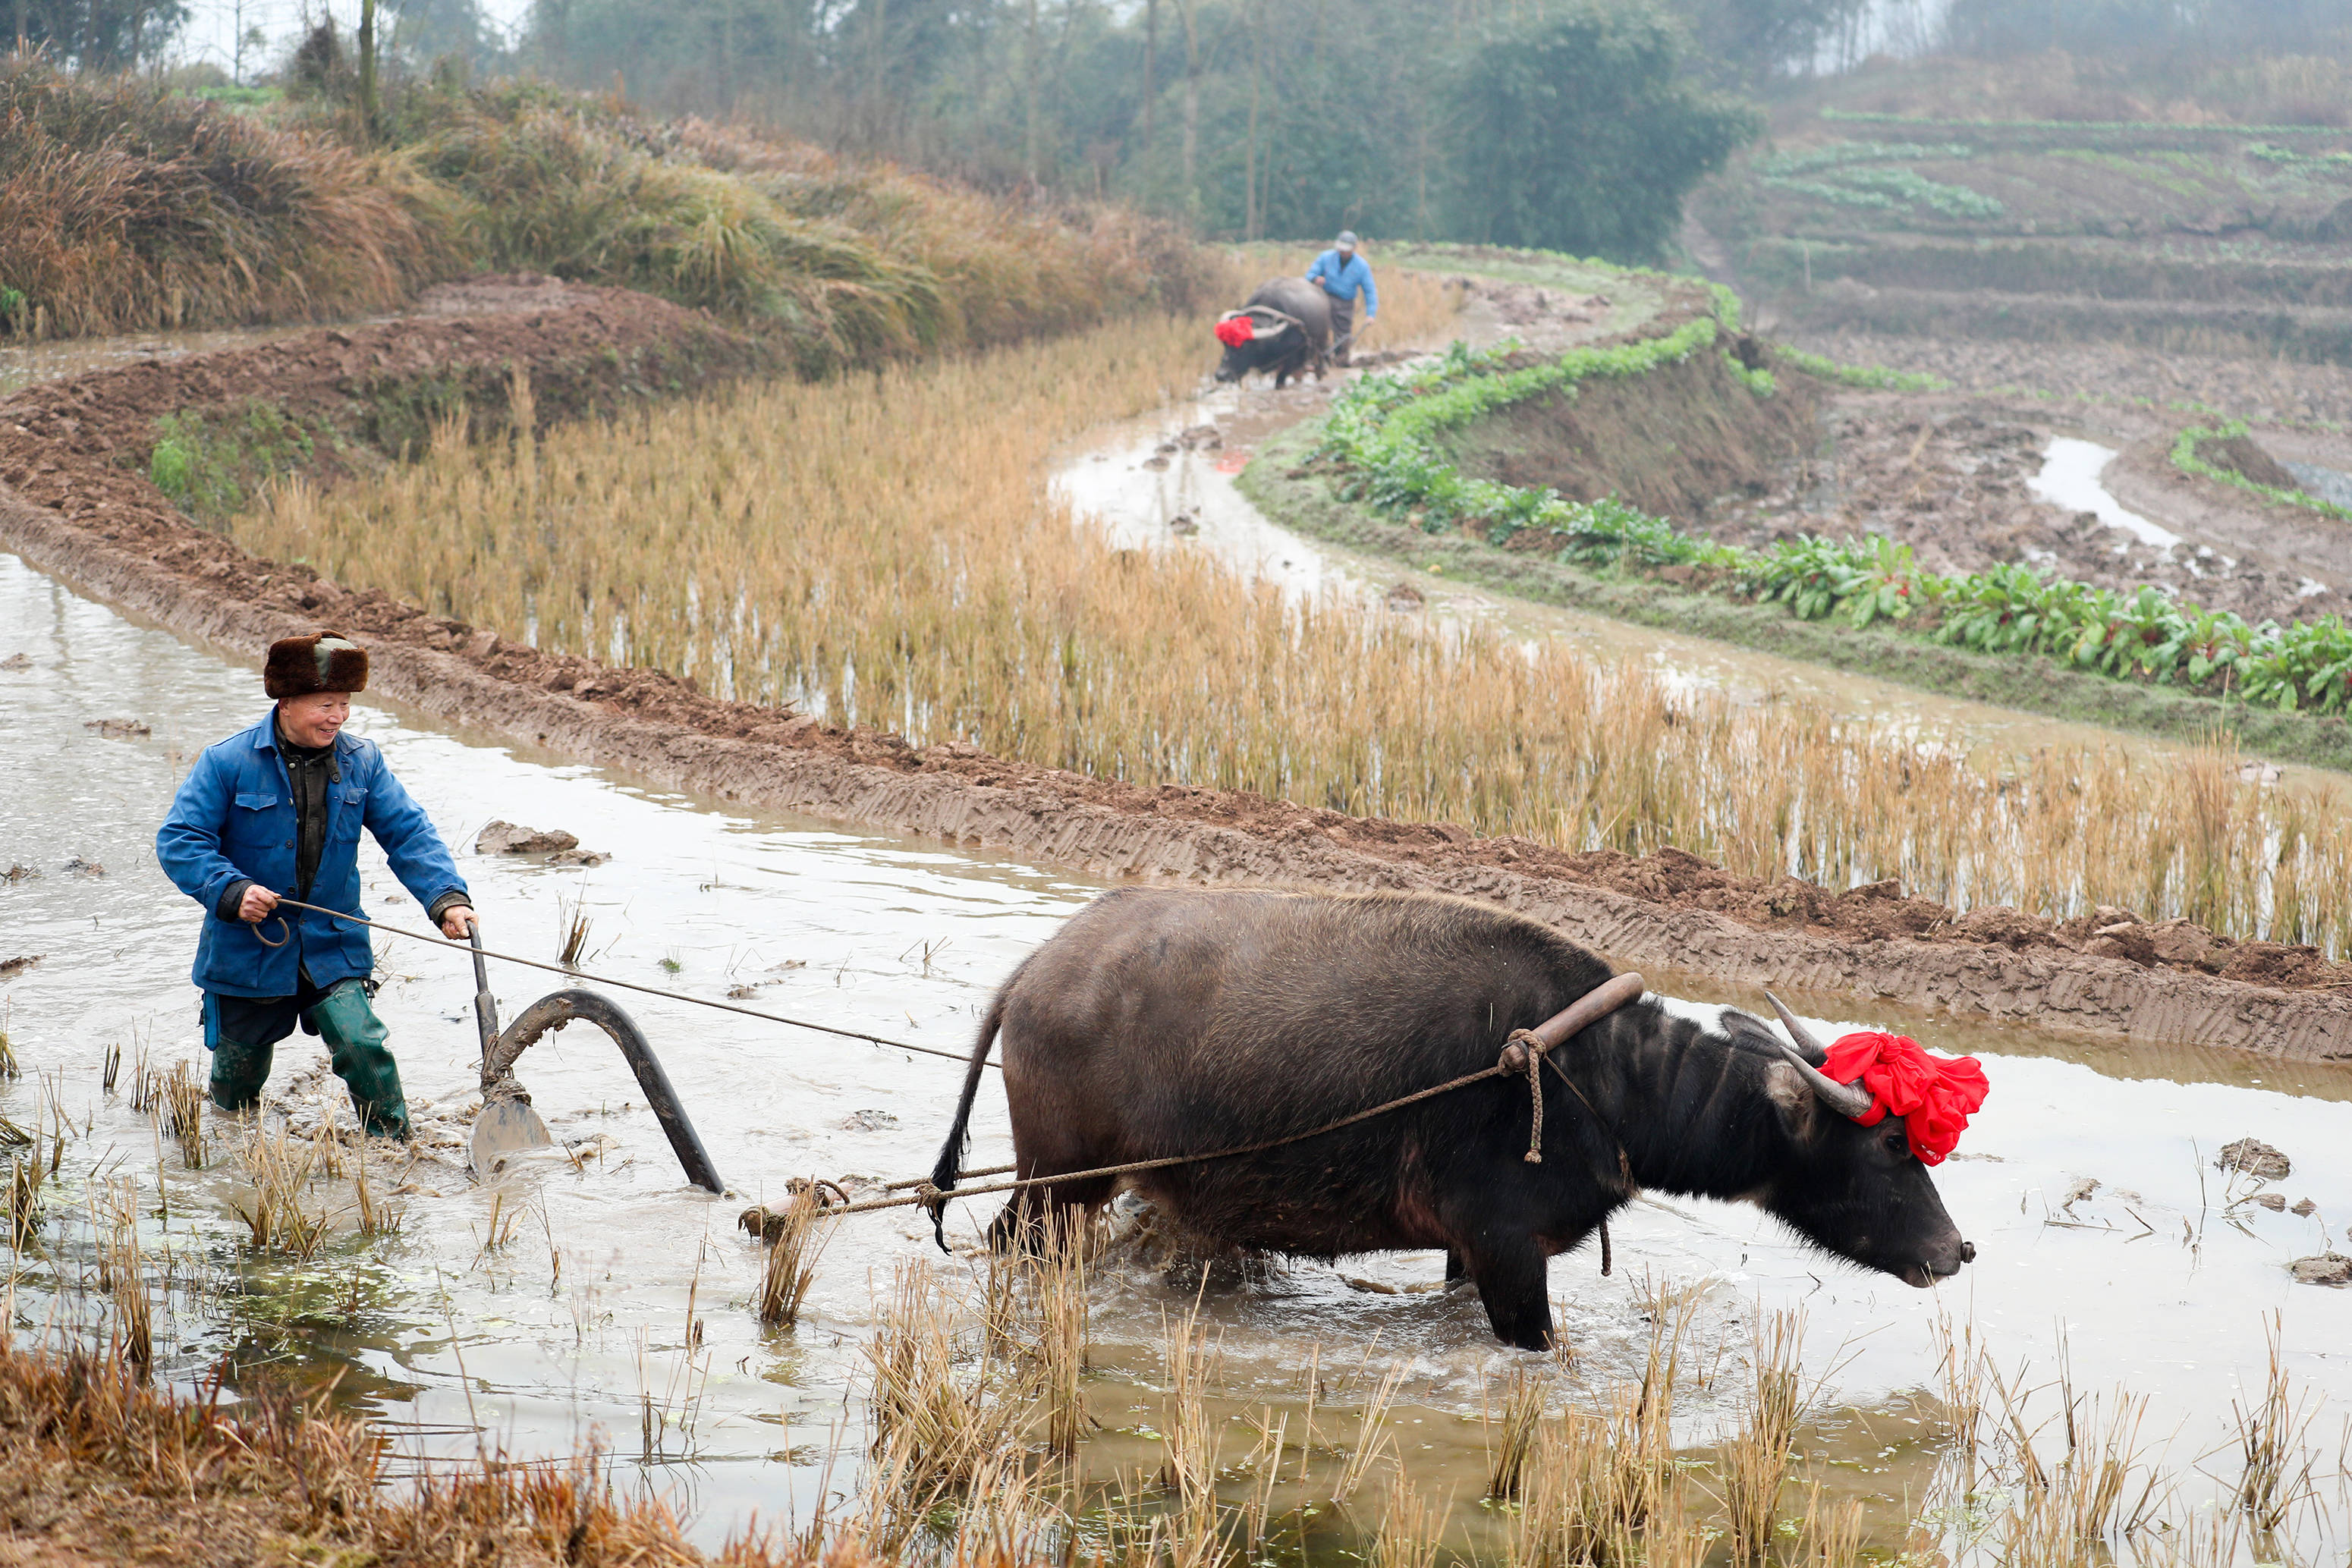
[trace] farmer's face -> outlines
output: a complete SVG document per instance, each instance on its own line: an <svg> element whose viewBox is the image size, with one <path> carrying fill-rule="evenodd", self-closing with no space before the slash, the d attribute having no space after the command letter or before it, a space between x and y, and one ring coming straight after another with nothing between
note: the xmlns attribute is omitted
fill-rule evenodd
<svg viewBox="0 0 2352 1568"><path fill-rule="evenodd" d="M315 693L282 699L279 705L279 723L288 738L297 745L308 747L321 747L331 744L348 719L350 709L350 695L341 693Z"/></svg>

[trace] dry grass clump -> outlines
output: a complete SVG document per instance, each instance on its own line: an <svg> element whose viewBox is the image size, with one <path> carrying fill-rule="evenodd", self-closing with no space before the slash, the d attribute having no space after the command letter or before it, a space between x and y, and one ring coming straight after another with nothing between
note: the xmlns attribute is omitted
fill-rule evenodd
<svg viewBox="0 0 2352 1568"><path fill-rule="evenodd" d="M202 1568L278 1562L369 1563L383 1568L439 1568L453 1563L498 1563L509 1568L695 1568L714 1561L690 1544L672 1511L656 1500L624 1498L596 1454L560 1468L486 1461L396 1489L380 1486L385 1440L366 1423L265 1386L242 1388L243 1401L224 1406L210 1388L185 1402L142 1385L117 1364L87 1354L51 1356L0 1347L0 1481L37 1562L153 1562L163 1542L173 1563ZM735 1568L814 1568L817 1549L785 1541L734 1544L723 1556ZM824 1555L827 1568L866 1568L873 1560L853 1541Z"/></svg>
<svg viewBox="0 0 2352 1568"><path fill-rule="evenodd" d="M0 57L0 281L25 297L14 323L0 322L0 332L58 336L349 316L393 308L445 265L436 237L404 201L383 163L327 141L275 128L135 78L111 80L65 74L36 54Z"/></svg>
<svg viewBox="0 0 2352 1568"><path fill-rule="evenodd" d="M151 1094L150 1104L158 1104L169 1131L181 1147L184 1163L188 1169L202 1169L208 1156L205 1118L209 1092L205 1079L198 1077L185 1060L174 1062L169 1075L163 1080L160 1103Z"/></svg>
<svg viewBox="0 0 2352 1568"><path fill-rule="evenodd" d="M1751 1381L1748 1406L1743 1425L1727 1447L1721 1462L1722 1506L1728 1523L1733 1563L1759 1566L1767 1562L1778 1518L1778 1500L1790 1472L1796 1426L1805 1406L1799 1354L1802 1334L1801 1318L1793 1310L1767 1312L1760 1322L1750 1364Z"/></svg>
<svg viewBox="0 0 2352 1568"><path fill-rule="evenodd" d="M814 1278L816 1261L832 1232L821 1217L819 1192L812 1186L793 1195L767 1239L768 1246L754 1297L759 1321L772 1328L794 1325Z"/></svg>
<svg viewBox="0 0 2352 1568"><path fill-rule="evenodd" d="M250 1192L232 1201L235 1211L247 1228L247 1245L255 1251L281 1252L307 1261L323 1241L331 1221L323 1208L313 1212L304 1201L315 1179L325 1174L317 1169L321 1143L315 1139L293 1140L282 1123L273 1132L257 1124L244 1138L238 1152Z"/></svg>
<svg viewBox="0 0 2352 1568"><path fill-rule="evenodd" d="M941 1501L967 1493L1007 1457L1024 1451L1038 1416L1034 1372L997 1333L988 1333L924 1260L899 1264L875 1336L866 1347L871 1374L869 1402L874 1430L869 1530L892 1545L903 1541Z"/></svg>
<svg viewBox="0 0 2352 1568"><path fill-rule="evenodd" d="M1833 888L1889 878L1946 903L2068 915L2112 903L2153 920L2184 914L2229 935L2343 946L2352 938L2352 826L2337 800L2242 780L2234 755L2217 746L2179 765L2104 749L2048 749L2020 763L1982 761L1794 701L1744 706L1717 693L1673 693L1649 670L1470 627L1444 635L1335 600L1297 605L1194 554L1118 551L1044 495L1040 477L1057 443L1191 386L1213 358L1200 322L1168 319L824 386L770 384L547 434L530 450L452 450L331 495L289 482L234 525L240 544L464 620L532 633L540 647L667 669L721 695L896 731L917 744L966 741L1009 758L1122 780L1237 789L1351 814L1450 821L1576 850L1682 848L1750 876L1794 875Z"/></svg>

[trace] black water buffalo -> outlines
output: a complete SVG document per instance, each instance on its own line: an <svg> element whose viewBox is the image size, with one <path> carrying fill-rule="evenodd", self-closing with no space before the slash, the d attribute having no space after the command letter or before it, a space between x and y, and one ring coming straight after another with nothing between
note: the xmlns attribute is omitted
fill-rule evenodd
<svg viewBox="0 0 2352 1568"><path fill-rule="evenodd" d="M1329 298L1320 287L1297 277L1283 277L1263 283L1240 310L1227 312L1219 321L1219 339L1226 347L1214 378L1220 382L1234 382L1257 370L1273 373L1278 389L1290 379L1312 371L1319 378L1331 349L1331 314ZM1232 323L1247 323L1252 335L1236 342L1228 340L1240 335Z"/></svg>
<svg viewBox="0 0 2352 1568"><path fill-rule="evenodd" d="M984 1061L998 1033L1019 1176L1043 1176L1282 1137L1495 1063L1509 1032L1542 1022L1611 977L1604 962L1538 923L1485 904L1435 896L1127 889L1100 897L1024 962L1000 989L982 1024L958 1111L931 1180L952 1189ZM1216 1244L1308 1257L1444 1247L1450 1276L1467 1273L1505 1343L1542 1349L1552 1329L1545 1270L1643 1188L1755 1202L1819 1248L1925 1288L1973 1258L1895 1118L1867 1130L1848 1118L1867 1094L1815 1071L1819 1046L1787 1047L1758 1019L1727 1010L1718 1028L1677 1017L1644 998L1573 1035L1549 1056L1540 1163L1528 1163L1531 1101L1524 1077L1494 1078L1355 1125L1269 1151L1123 1177L1193 1235ZM1023 1240L1047 1209L1105 1203L1123 1178L1092 1177L1022 1189L996 1219L997 1244Z"/></svg>

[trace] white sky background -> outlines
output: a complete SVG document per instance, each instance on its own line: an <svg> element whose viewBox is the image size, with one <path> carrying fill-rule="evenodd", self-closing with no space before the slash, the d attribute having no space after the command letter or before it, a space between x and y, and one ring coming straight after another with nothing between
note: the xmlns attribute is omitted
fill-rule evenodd
<svg viewBox="0 0 2352 1568"><path fill-rule="evenodd" d="M359 0L189 0L190 17L178 40L175 56L186 62L209 62L232 72L236 68L236 42L241 32L258 26L268 42L245 51L243 71L247 80L271 68L321 15L331 14L346 36L357 27ZM530 0L478 0L485 20L511 36L521 27Z"/></svg>
<svg viewBox="0 0 2352 1568"><path fill-rule="evenodd" d="M241 70L247 78L270 68L321 13L331 13L346 34L356 27L359 0L190 0L190 19L180 38L176 54L183 60L209 62L234 72L237 68L236 42L240 34L257 26L267 41L245 51ZM1899 54L1911 53L1937 31L1948 0L1874 0L1853 37L1827 42L1815 68L1833 72L1843 62L1837 57L1850 51L1856 60L1880 50ZM530 0L478 0L485 20L512 37L525 20Z"/></svg>

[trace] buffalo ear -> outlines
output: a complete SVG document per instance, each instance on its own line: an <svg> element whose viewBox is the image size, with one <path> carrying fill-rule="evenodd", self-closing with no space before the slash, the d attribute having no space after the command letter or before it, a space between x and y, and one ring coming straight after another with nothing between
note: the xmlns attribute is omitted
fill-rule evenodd
<svg viewBox="0 0 2352 1568"><path fill-rule="evenodd" d="M1801 1142L1810 1143L1818 1137L1826 1122L1821 1101L1801 1073L1786 1060L1776 1060L1765 1066L1764 1091L1785 1131Z"/></svg>

